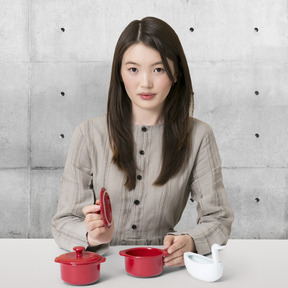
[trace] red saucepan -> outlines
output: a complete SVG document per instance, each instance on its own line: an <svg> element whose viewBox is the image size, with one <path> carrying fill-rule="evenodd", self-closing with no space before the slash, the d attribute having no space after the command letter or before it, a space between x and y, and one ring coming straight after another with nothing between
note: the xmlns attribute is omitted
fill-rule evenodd
<svg viewBox="0 0 288 288"><path fill-rule="evenodd" d="M127 273L133 276L140 277L152 277L161 274L163 270L163 263L164 257L169 254L166 250L162 250L157 248L145 247L137 247L134 248L123 250L119 252L120 255L125 257L125 268Z"/></svg>
<svg viewBox="0 0 288 288"><path fill-rule="evenodd" d="M95 253L87 251L83 251L86 249L82 246L78 246L73 248L74 252L63 254L55 258L55 262L60 263L61 277L64 282L75 285L85 285L93 283L97 281L100 277L100 263L105 262L106 258L99 255Z"/></svg>

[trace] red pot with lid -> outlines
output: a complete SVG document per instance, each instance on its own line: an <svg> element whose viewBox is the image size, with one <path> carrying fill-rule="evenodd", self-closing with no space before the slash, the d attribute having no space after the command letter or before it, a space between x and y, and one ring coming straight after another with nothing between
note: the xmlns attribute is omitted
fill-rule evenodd
<svg viewBox="0 0 288 288"><path fill-rule="evenodd" d="M134 248L127 249L119 252L120 255L125 257L125 268L127 273L133 276L140 277L152 277L161 274L163 270L164 257L170 254L165 250L160 249L151 247L136 247Z"/></svg>
<svg viewBox="0 0 288 288"><path fill-rule="evenodd" d="M77 246L72 249L76 252L71 252L63 254L55 258L55 262L60 263L61 278L65 282L74 285L85 285L93 283L97 281L100 277L100 263L105 262L106 258L99 255L93 252L85 251L85 247L81 246Z"/></svg>

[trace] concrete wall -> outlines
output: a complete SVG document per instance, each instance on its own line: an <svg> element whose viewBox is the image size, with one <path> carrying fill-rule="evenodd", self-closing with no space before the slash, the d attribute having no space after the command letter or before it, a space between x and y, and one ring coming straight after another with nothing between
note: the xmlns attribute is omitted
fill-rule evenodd
<svg viewBox="0 0 288 288"><path fill-rule="evenodd" d="M22 238L28 237L51 238L50 219L56 210L58 189L69 142L74 127L83 120L105 114L109 74L115 44L121 32L129 22L149 15L159 17L168 22L179 35L188 58L195 92L195 116L209 123L214 130L223 162L224 183L236 216L231 238L287 238L288 232L288 112L288 0L192 0L188 1L180 0L84 0L0 0L0 223L0 237ZM195 204L189 201L179 226L189 225L194 215Z"/></svg>

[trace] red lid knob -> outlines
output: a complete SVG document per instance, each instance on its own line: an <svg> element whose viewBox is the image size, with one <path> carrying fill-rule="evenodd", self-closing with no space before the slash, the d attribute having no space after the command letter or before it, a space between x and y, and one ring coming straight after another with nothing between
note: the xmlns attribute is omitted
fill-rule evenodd
<svg viewBox="0 0 288 288"><path fill-rule="evenodd" d="M76 257L79 258L83 257L82 256L82 253L85 249L85 247L81 246L77 246L72 249L76 252Z"/></svg>

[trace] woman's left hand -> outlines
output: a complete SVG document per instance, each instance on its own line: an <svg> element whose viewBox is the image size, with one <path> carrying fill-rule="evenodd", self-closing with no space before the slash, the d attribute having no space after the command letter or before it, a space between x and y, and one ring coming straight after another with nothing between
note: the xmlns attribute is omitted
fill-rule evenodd
<svg viewBox="0 0 288 288"><path fill-rule="evenodd" d="M191 236L187 235L167 235L164 239L164 250L168 251L169 255L164 257L164 265L169 267L182 266L184 265L184 257L183 257L185 252L194 252L196 251L195 246L195 244Z"/></svg>

